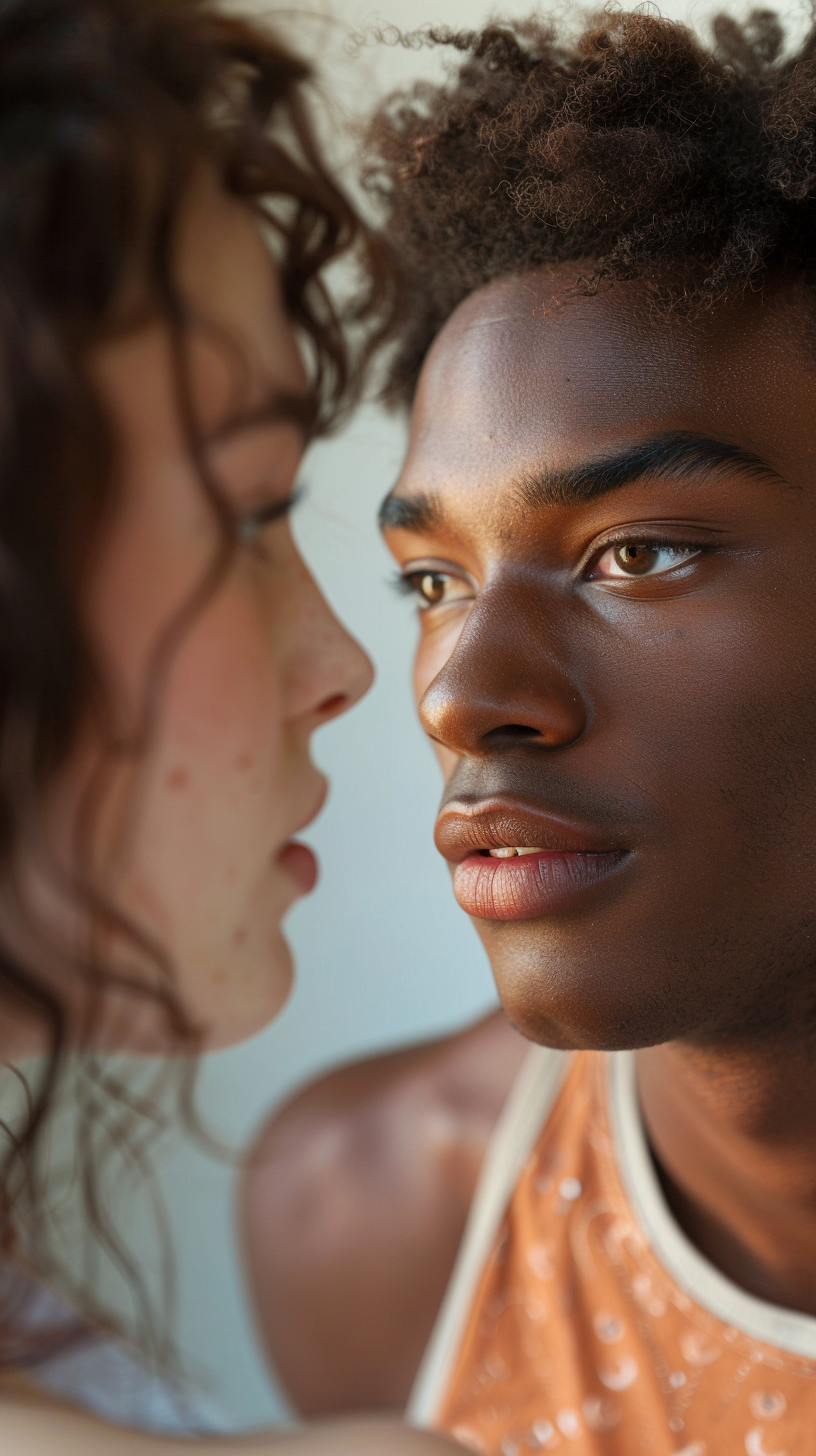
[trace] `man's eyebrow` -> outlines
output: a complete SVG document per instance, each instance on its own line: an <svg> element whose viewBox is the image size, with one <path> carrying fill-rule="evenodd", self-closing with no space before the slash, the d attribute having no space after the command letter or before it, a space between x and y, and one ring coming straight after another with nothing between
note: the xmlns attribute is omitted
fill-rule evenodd
<svg viewBox="0 0 816 1456"><path fill-rule="evenodd" d="M519 483L522 501L529 507L581 504L651 476L686 479L698 474L735 473L752 480L789 485L768 462L750 450L705 436L683 431L667 432L577 465L541 469L530 474Z"/></svg>
<svg viewBox="0 0 816 1456"><path fill-rule="evenodd" d="M543 468L527 474L519 483L520 500L529 508L582 504L652 476L687 479L699 474L735 473L751 480L789 486L788 482L761 456L742 447L686 431L673 431L660 434L577 465ZM422 534L443 525L444 511L441 500L435 493L418 493L402 498L392 492L384 500L378 513L381 530L400 529Z"/></svg>
<svg viewBox="0 0 816 1456"><path fill-rule="evenodd" d="M400 529L422 534L430 531L441 523L443 514L438 497L433 493L419 493L406 497L397 496L393 492L388 494L381 504L378 515L380 530Z"/></svg>
<svg viewBox="0 0 816 1456"><path fill-rule="evenodd" d="M314 395L275 390L258 403L246 409L234 411L207 436L207 443L211 445L224 443L243 432L284 423L293 424L306 441L313 436L317 422L318 403Z"/></svg>

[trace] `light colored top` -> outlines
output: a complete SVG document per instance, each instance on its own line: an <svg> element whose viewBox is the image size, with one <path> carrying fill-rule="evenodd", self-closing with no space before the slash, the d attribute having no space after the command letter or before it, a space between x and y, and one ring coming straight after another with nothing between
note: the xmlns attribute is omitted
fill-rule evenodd
<svg viewBox="0 0 816 1456"><path fill-rule="evenodd" d="M149 1369L124 1343L101 1335L66 1344L65 1348L26 1369L26 1377L40 1388L117 1425L158 1434L181 1436L226 1433L230 1427L212 1400L190 1382L165 1377ZM49 1290L32 1284L26 1294L25 1323L32 1332L39 1328L53 1332L74 1327L75 1317Z"/></svg>
<svg viewBox="0 0 816 1456"><path fill-rule="evenodd" d="M451 1431L468 1448L487 1456L528 1456L528 1452L561 1450L574 1456L796 1456L816 1448L816 1318L753 1298L708 1263L680 1230L666 1203L649 1150L637 1097L634 1054L558 1053L536 1047L522 1070L488 1154L456 1269L411 1400L413 1422Z"/></svg>

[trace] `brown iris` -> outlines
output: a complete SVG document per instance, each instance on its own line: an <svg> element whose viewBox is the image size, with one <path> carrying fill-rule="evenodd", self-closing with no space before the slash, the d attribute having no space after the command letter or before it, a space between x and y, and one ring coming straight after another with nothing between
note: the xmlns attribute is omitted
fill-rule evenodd
<svg viewBox="0 0 816 1456"><path fill-rule="evenodd" d="M445 578L442 574L428 572L420 575L416 584L417 588L423 599L429 605L435 605L441 601L445 590Z"/></svg>
<svg viewBox="0 0 816 1456"><path fill-rule="evenodd" d="M635 575L643 575L653 568L659 555L659 547L627 542L620 544L614 548L613 556L617 565L628 574Z"/></svg>

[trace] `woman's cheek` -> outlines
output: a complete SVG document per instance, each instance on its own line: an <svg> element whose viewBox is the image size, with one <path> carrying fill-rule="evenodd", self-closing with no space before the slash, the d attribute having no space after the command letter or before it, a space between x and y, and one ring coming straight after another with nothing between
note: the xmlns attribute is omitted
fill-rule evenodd
<svg viewBox="0 0 816 1456"><path fill-rule="evenodd" d="M164 689L155 745L149 756L141 788L142 803L136 805L137 839L134 849L141 878L147 878L162 901L177 943L190 937L192 919L218 943L229 943L268 869L276 845L286 835L284 787L279 781L282 752L282 715L272 656L259 625L241 598L224 594L205 611L181 644Z"/></svg>
<svg viewBox="0 0 816 1456"><path fill-rule="evenodd" d="M224 590L194 621L180 645L168 678L163 716L166 736L182 749L219 762L236 754L262 753L267 765L274 753L274 739L280 736L282 706L273 650L253 602L242 593Z"/></svg>

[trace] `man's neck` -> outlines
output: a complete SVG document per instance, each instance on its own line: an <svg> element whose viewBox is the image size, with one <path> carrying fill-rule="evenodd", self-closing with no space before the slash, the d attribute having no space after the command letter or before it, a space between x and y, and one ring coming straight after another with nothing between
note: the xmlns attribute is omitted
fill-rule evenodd
<svg viewBox="0 0 816 1456"><path fill-rule="evenodd" d="M637 1053L639 1093L649 1141L671 1209L689 1238L716 1267L747 1291L770 1302L816 1315L816 1048L811 1044L759 1052L702 1050L675 1042Z"/></svg>

